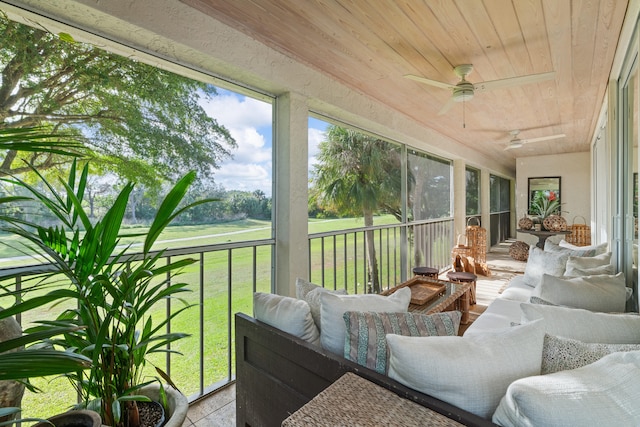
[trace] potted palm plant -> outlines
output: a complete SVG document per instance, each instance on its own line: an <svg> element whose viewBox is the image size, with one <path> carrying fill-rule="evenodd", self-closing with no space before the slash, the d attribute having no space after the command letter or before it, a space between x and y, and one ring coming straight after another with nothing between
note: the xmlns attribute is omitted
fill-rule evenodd
<svg viewBox="0 0 640 427"><path fill-rule="evenodd" d="M182 406L167 408L168 422L164 425L181 426L186 414L187 400L180 392L167 399L167 387L161 386L149 391L151 385L170 380L162 370L156 368L157 374L150 377L144 369L149 362L149 354L169 351L167 345L188 335L176 332L166 333L167 324L190 306L186 304L159 321L151 315L161 302L188 291L187 284L178 282L175 277L181 269L196 261L190 258L165 263L162 251L152 251L153 246L164 229L176 216L195 205L211 201L204 200L182 207L181 203L196 174L192 172L180 179L163 200L148 231L144 234L143 252L137 255L129 253L128 247L119 247L120 239L125 236L122 225L133 183L125 185L105 215L93 224L83 205L88 172L86 165L80 174L74 160L67 182L60 182L64 190L60 192L35 170L45 191L18 178L5 179L27 191L28 196L15 201L27 200L43 207L57 219L58 225L47 227L32 221L9 216L0 216L1 230L19 236L24 245L20 251L31 251L44 259L42 271L22 290L18 302L0 313L2 318L66 300L74 301L73 308L65 309L54 319L39 322L38 331L51 331L62 327L71 328L46 340L52 347L75 351L91 360L91 368L64 374L71 380L81 397L80 407L92 409L100 413L104 424L119 427L134 427L138 425L138 402L150 401L149 395L155 395L162 401L170 401Z"/></svg>

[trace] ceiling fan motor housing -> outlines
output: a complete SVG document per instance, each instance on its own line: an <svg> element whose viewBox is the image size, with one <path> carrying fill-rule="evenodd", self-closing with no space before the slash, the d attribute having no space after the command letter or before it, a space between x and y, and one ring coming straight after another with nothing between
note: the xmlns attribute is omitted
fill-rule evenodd
<svg viewBox="0 0 640 427"><path fill-rule="evenodd" d="M468 101L472 99L474 95L474 85L466 80L463 80L454 87L453 92L453 101L458 102Z"/></svg>

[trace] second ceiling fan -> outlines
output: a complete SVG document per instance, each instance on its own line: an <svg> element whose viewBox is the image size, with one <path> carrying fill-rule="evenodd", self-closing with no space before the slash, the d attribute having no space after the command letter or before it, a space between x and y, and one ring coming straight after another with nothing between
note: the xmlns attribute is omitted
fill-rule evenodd
<svg viewBox="0 0 640 427"><path fill-rule="evenodd" d="M519 130L511 130L510 133L512 137L508 144L503 150L507 150L521 148L524 144L546 141L554 139L562 138L566 136L565 134L559 134L542 137L533 138L527 139L520 139L518 136L520 132Z"/></svg>
<svg viewBox="0 0 640 427"><path fill-rule="evenodd" d="M449 100L443 107L438 114L440 115L444 114L457 102L470 101L474 96L476 91L480 92L483 91L507 88L522 85L536 83L552 79L555 77L555 72L551 72L521 76L496 80L477 83L472 83L466 80L466 77L473 71L473 64L463 64L455 67L453 71L461 80L455 84L447 83L429 79L420 76L410 75L405 75L404 77L429 85L440 88L452 90L452 95Z"/></svg>

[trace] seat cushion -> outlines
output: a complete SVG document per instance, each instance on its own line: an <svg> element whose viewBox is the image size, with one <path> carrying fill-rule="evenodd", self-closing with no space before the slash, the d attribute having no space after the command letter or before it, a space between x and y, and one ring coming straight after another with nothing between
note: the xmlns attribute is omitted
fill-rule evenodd
<svg viewBox="0 0 640 427"><path fill-rule="evenodd" d="M534 288L530 285L525 282L523 275L518 275L511 280L506 288L498 297L499 298L517 301L524 302L528 301Z"/></svg>
<svg viewBox="0 0 640 427"><path fill-rule="evenodd" d="M514 323L518 324L521 322L522 312L520 306L521 302L512 300L498 298L493 301L481 315L470 325L464 333L464 336L469 336L501 329L509 329Z"/></svg>

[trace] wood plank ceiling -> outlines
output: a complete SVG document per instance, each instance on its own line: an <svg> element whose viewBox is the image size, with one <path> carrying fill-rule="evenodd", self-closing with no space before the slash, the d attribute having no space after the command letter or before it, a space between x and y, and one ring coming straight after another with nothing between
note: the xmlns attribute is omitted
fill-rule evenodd
<svg viewBox="0 0 640 427"><path fill-rule="evenodd" d="M461 143L479 150L504 164L514 165L514 157L587 151L596 127L627 5L625 0L305 0L262 0L240 1L216 0L182 0L224 23L249 35L274 49L308 65ZM554 71L556 76L551 80L504 89L476 92L472 100L456 104L443 115L438 114L452 95L451 90L427 85L402 77L411 74L450 84L459 82L452 69L459 64L473 64L473 70L467 80L474 83ZM509 131L520 129L520 139L526 139L565 134L563 138L526 144L520 149L503 150L511 138Z"/></svg>

